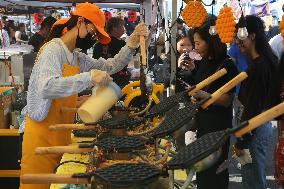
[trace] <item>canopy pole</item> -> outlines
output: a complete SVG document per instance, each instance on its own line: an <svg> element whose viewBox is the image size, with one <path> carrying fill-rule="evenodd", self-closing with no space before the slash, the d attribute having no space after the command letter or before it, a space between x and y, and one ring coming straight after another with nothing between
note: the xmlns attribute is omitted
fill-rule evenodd
<svg viewBox="0 0 284 189"><path fill-rule="evenodd" d="M177 0L172 0L172 11L171 30L171 34L170 38L171 42L171 67L170 84L170 96L175 94L176 74L176 68L177 58L175 53L177 48L176 39L177 29L177 25L175 22L177 18ZM172 25L173 24L175 25Z"/></svg>

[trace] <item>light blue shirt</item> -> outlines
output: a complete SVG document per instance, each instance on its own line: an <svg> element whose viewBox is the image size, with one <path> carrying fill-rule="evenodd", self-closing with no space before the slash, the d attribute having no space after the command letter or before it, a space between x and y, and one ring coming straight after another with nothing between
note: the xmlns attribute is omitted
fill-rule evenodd
<svg viewBox="0 0 284 189"><path fill-rule="evenodd" d="M53 99L64 97L67 97L80 92L91 86L91 81L90 70L96 69L105 71L110 74L113 74L121 70L130 62L133 57L133 51L126 46L122 48L118 54L113 58L106 59L100 58L96 60L90 57L76 49L71 53L59 37L48 43L41 52L38 58L38 62L34 66L30 77L27 98L27 105L23 108L22 114L27 115L32 119L36 121L43 121L47 116ZM80 74L67 77L62 77L62 64L77 65L78 57L80 61ZM23 132L25 122L23 122L18 132Z"/></svg>
<svg viewBox="0 0 284 189"><path fill-rule="evenodd" d="M283 38L281 34L279 34L275 36L271 39L270 39L269 43L273 51L277 57L279 61L281 58L281 56L283 52L284 46L282 42L283 40Z"/></svg>
<svg viewBox="0 0 284 189"><path fill-rule="evenodd" d="M228 52L228 55L232 58L234 59L236 66L239 72L242 72L247 70L248 66L248 58L242 53L241 52L236 43L234 42L231 46ZM236 93L238 96L240 89L240 85L239 83L236 87Z"/></svg>
<svg viewBox="0 0 284 189"><path fill-rule="evenodd" d="M7 31L3 29L0 29L0 37L1 43L0 48L6 48L10 46L10 41L9 36Z"/></svg>

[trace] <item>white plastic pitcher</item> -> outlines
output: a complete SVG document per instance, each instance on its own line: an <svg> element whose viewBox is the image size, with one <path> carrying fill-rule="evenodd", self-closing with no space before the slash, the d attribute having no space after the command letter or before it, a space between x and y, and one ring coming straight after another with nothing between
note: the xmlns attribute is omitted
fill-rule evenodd
<svg viewBox="0 0 284 189"><path fill-rule="evenodd" d="M110 82L108 86L104 87L96 88L94 93L94 89L93 91L93 95L78 109L78 114L83 122L88 123L92 123L96 122L119 100L121 96L122 96L120 87L115 83L114 82Z"/></svg>

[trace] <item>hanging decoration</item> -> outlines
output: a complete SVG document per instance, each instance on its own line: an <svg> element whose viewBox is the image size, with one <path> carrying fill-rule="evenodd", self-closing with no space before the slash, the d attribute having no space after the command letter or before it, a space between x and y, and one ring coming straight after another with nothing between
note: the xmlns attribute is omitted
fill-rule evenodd
<svg viewBox="0 0 284 189"><path fill-rule="evenodd" d="M112 13L108 11L104 11L104 15L105 15L106 22L112 18Z"/></svg>
<svg viewBox="0 0 284 189"><path fill-rule="evenodd" d="M215 21L213 17L213 15L210 19L210 26L209 31L210 35L216 35L217 34L217 30L215 25Z"/></svg>
<svg viewBox="0 0 284 189"><path fill-rule="evenodd" d="M133 22L137 21L137 12L134 10L129 10L127 14L128 14L128 20L129 22Z"/></svg>
<svg viewBox="0 0 284 189"><path fill-rule="evenodd" d="M183 19L188 27L199 27L203 24L206 19L208 15L207 11L206 11L201 2L195 1L189 1L184 9L181 14Z"/></svg>
<svg viewBox="0 0 284 189"><path fill-rule="evenodd" d="M248 36L248 32L246 26L247 26L246 21L246 20L243 14L242 14L239 20L238 25L237 37L241 40L245 40Z"/></svg>
<svg viewBox="0 0 284 189"><path fill-rule="evenodd" d="M217 18L216 24L216 28L219 36L222 42L225 43L230 43L233 41L235 28L235 18L234 18L232 9L229 7L225 7L221 9Z"/></svg>
<svg viewBox="0 0 284 189"><path fill-rule="evenodd" d="M35 13L33 17L34 17L34 23L38 25L40 25L42 23L43 19L43 15L40 13Z"/></svg>
<svg viewBox="0 0 284 189"><path fill-rule="evenodd" d="M40 26L43 20L44 19L43 14L39 13L34 13L33 18L34 22L32 30L34 31L32 32L38 32L40 30Z"/></svg>
<svg viewBox="0 0 284 189"><path fill-rule="evenodd" d="M217 30L215 25L216 23L215 24L214 13L214 8L215 0L212 1L212 7L211 5L212 10L210 20L210 26L209 31L210 35L217 35Z"/></svg>
<svg viewBox="0 0 284 189"><path fill-rule="evenodd" d="M282 42L284 45L284 14L282 17L282 21L280 23L280 29L282 37Z"/></svg>

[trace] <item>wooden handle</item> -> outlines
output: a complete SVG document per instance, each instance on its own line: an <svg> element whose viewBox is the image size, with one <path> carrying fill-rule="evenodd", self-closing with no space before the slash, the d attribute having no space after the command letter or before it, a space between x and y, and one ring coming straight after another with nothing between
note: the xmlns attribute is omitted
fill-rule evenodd
<svg viewBox="0 0 284 189"><path fill-rule="evenodd" d="M145 41L145 37L144 36L140 36L140 47L142 60L141 60L143 65L146 65L146 52Z"/></svg>
<svg viewBox="0 0 284 189"><path fill-rule="evenodd" d="M18 129L0 129L0 136L20 136Z"/></svg>
<svg viewBox="0 0 284 189"><path fill-rule="evenodd" d="M24 174L21 178L21 182L24 184L49 184L53 183L70 184L87 184L89 183L88 179L84 178L72 178L72 174Z"/></svg>
<svg viewBox="0 0 284 189"><path fill-rule="evenodd" d="M62 146L44 147L38 147L35 149L35 153L38 155L55 154L62 154L66 153L77 154L91 152L95 149L91 148L79 148L78 144L73 146Z"/></svg>
<svg viewBox="0 0 284 189"><path fill-rule="evenodd" d="M248 121L248 125L241 129L237 131L236 131L234 135L237 137L240 137L250 132L256 128L267 122L272 120L277 117L283 114L284 114L284 101L276 106L254 117Z"/></svg>
<svg viewBox="0 0 284 189"><path fill-rule="evenodd" d="M206 86L213 82L227 73L227 70L224 68L222 68L222 69L218 71L206 79L202 81L195 86L195 88L188 92L189 97L190 96L192 95L199 90L200 90Z"/></svg>
<svg viewBox="0 0 284 189"><path fill-rule="evenodd" d="M212 94L210 99L205 102L201 107L204 109L208 107L208 106L212 104L219 98L224 94L231 90L234 87L239 83L248 77L247 73L246 72L242 72L239 74L234 78L227 83Z"/></svg>
<svg viewBox="0 0 284 189"><path fill-rule="evenodd" d="M51 130L81 130L94 129L94 130L98 128L97 126L87 126L84 124L56 124L54 125L50 125L49 128Z"/></svg>
<svg viewBox="0 0 284 189"><path fill-rule="evenodd" d="M15 178L20 177L20 170L0 170L0 178Z"/></svg>
<svg viewBox="0 0 284 189"><path fill-rule="evenodd" d="M61 112L72 112L76 113L78 109L79 108L71 108L65 107L61 107Z"/></svg>

